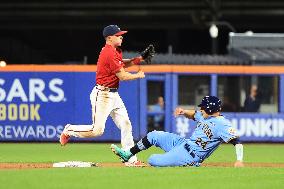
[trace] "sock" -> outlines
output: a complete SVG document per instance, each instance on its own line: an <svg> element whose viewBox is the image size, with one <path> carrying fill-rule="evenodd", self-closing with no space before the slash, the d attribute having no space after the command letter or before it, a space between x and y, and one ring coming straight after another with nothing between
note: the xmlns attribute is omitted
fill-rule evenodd
<svg viewBox="0 0 284 189"><path fill-rule="evenodd" d="M134 155L138 153L143 150L145 150L152 146L152 145L148 140L146 135L145 137L140 140L135 146L130 149L130 152Z"/></svg>

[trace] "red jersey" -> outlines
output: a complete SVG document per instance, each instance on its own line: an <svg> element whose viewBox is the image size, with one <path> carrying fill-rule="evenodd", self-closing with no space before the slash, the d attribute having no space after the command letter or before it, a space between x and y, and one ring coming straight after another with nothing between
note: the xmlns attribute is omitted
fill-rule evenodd
<svg viewBox="0 0 284 189"><path fill-rule="evenodd" d="M106 44L102 49L100 53L99 58L97 63L96 82L98 84L106 87L113 88L118 88L119 86L119 78L115 75L120 69L124 67L124 64L122 58L122 52L119 48L115 48L110 45Z"/></svg>

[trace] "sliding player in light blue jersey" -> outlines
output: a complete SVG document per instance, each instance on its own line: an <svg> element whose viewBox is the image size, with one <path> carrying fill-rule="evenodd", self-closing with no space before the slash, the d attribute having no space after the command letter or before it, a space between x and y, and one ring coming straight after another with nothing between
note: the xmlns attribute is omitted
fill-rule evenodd
<svg viewBox="0 0 284 189"><path fill-rule="evenodd" d="M235 167L243 167L243 146L238 139L239 137L229 121L225 117L220 114L221 108L221 102L216 96L205 96L200 104L199 103L200 110L197 111L193 110L185 110L181 108L176 108L175 112L175 116L184 116L197 122L197 126L192 135L189 139L182 138L178 135L171 133L160 131L154 131L150 132L133 147L129 150L125 151L113 144L111 146L112 151L117 155L118 155L123 162L127 162L130 158L139 152L145 150L154 145L164 150L167 153L161 154L154 154L149 157L148 162L151 166L163 167L168 166L200 166L203 161L207 158L224 142L233 144L235 146L236 150L237 161L235 163Z"/></svg>

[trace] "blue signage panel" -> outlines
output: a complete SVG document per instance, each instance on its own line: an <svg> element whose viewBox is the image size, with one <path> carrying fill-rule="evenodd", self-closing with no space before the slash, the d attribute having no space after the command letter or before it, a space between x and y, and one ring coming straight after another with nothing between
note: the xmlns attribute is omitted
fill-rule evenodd
<svg viewBox="0 0 284 189"><path fill-rule="evenodd" d="M76 73L70 72L19 72L5 73L0 74L0 141L57 141L60 134L63 128L67 123L78 124L92 124L91 111L91 107L89 95L95 84L95 72ZM137 140L139 136L138 119L138 113L139 109L137 104L138 92L138 84L136 80L129 82L122 82L119 91L128 111L130 119L133 125L134 136ZM106 124L105 132L103 136L97 138L84 140L96 140L98 141L113 140L120 141L120 130L115 126L113 122L109 119Z"/></svg>

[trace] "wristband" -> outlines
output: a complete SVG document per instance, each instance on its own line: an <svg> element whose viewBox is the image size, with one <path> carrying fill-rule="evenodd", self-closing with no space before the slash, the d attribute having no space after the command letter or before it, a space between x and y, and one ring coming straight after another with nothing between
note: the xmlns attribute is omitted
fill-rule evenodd
<svg viewBox="0 0 284 189"><path fill-rule="evenodd" d="M132 58L131 61L134 63L132 64L139 65L141 61L141 58L139 57L134 57L136 58Z"/></svg>
<svg viewBox="0 0 284 189"><path fill-rule="evenodd" d="M236 150L236 154L238 162L239 161L243 161L243 145L241 144L236 144L235 146Z"/></svg>

